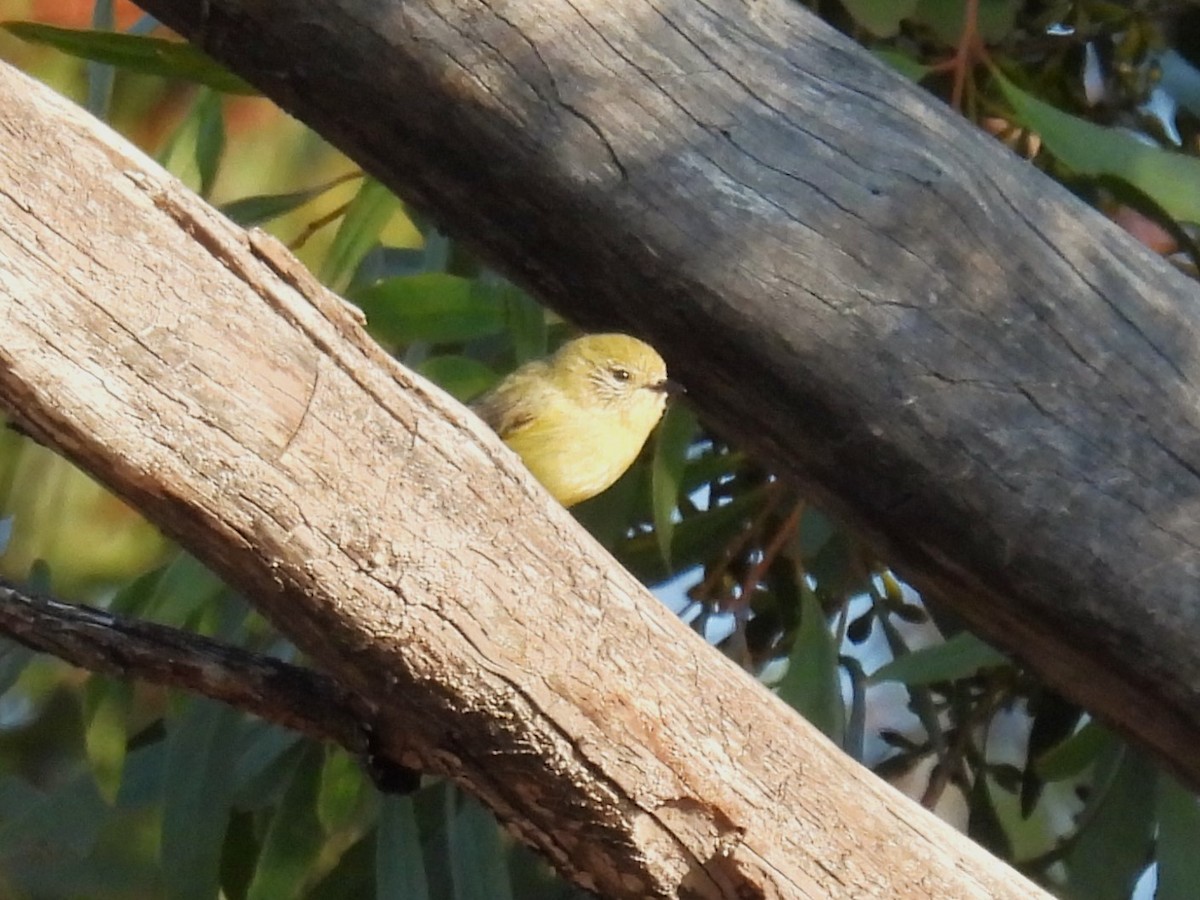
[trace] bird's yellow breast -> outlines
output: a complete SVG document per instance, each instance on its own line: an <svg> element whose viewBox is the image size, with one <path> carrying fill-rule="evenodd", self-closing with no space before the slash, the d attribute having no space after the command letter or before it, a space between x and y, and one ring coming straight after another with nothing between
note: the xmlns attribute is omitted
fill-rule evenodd
<svg viewBox="0 0 1200 900"><path fill-rule="evenodd" d="M557 409L539 417L542 425L519 430L504 440L522 459L528 469L563 505L569 507L601 492L613 484L633 463L661 414L661 409L641 417L642 421L632 421L618 414L598 414L593 410L572 409L568 403L561 403Z"/></svg>

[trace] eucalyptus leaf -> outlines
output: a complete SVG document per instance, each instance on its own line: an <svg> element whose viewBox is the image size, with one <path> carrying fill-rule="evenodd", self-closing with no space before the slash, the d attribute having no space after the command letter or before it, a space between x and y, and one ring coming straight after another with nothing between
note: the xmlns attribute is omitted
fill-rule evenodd
<svg viewBox="0 0 1200 900"><path fill-rule="evenodd" d="M1005 665L1009 662L1004 655L970 633L964 632L941 643L914 651L898 657L876 670L871 676L871 681L876 684L888 681L897 681L910 685L922 685L967 677L975 674L982 669Z"/></svg>
<svg viewBox="0 0 1200 900"><path fill-rule="evenodd" d="M1200 854L1197 849L1200 832L1200 803L1196 795L1167 774L1160 773L1157 780L1156 809L1158 827L1156 851L1158 866L1155 900L1193 900L1200 885Z"/></svg>
<svg viewBox="0 0 1200 900"><path fill-rule="evenodd" d="M1090 900L1127 900L1150 857L1156 825L1154 818L1157 774L1154 767L1144 755L1125 746L1119 757L1110 779L1094 792L1082 819L1088 823L1079 832L1064 861L1068 873L1064 895Z"/></svg>
<svg viewBox="0 0 1200 900"><path fill-rule="evenodd" d="M453 900L512 900L511 884L507 867L507 857L497 822L479 803L447 781L445 785L445 798L449 847L449 861L453 882Z"/></svg>
<svg viewBox="0 0 1200 900"><path fill-rule="evenodd" d="M183 715L169 724L163 788L163 813L160 857L168 896L182 900L209 900L216 895L219 883L220 857L229 814L229 801L234 768L229 761L234 758L239 714L228 707L205 698L190 698Z"/></svg>
<svg viewBox="0 0 1200 900"><path fill-rule="evenodd" d="M465 402L481 394L496 383L498 376L492 369L480 361L460 355L449 354L430 357L417 366L417 372L435 383L459 400Z"/></svg>
<svg viewBox="0 0 1200 900"><path fill-rule="evenodd" d="M247 900L272 900L283 897L300 897L308 875L324 841L325 836L317 814L317 799L319 794L324 757L322 746L310 742L304 748L293 770L282 800L271 817L252 881L247 892Z"/></svg>
<svg viewBox="0 0 1200 900"><path fill-rule="evenodd" d="M133 704L132 683L93 675L84 687L85 751L96 784L107 801L111 803L115 802L120 787L127 746L127 723Z"/></svg>
<svg viewBox="0 0 1200 900"><path fill-rule="evenodd" d="M843 0L843 5L858 24L877 37L892 37L898 33L901 21L914 13L918 5L918 0Z"/></svg>
<svg viewBox="0 0 1200 900"><path fill-rule="evenodd" d="M387 188L373 178L365 178L359 190L347 208L320 271L320 280L334 291L345 291L360 263L379 242L380 235L400 207L400 202Z"/></svg>
<svg viewBox="0 0 1200 900"><path fill-rule="evenodd" d="M1019 122L1039 134L1044 144L1059 161L1078 174L1089 176L1113 176L1124 180L1143 193L1173 218L1187 222L1200 222L1200 159L1154 146L1130 132L1098 125L1064 112L1022 90L996 73L996 80L1012 107Z"/></svg>
<svg viewBox="0 0 1200 900"><path fill-rule="evenodd" d="M421 834L416 818L413 799L408 796L387 795L383 800L380 810L375 853L377 900L426 900L430 896L422 849Z"/></svg>
<svg viewBox="0 0 1200 900"><path fill-rule="evenodd" d="M95 30L68 29L27 21L0 22L0 26L23 41L52 47L73 56L112 65L133 72L183 80L203 85L223 93L246 95L258 95L256 89L189 44L181 41Z"/></svg>
<svg viewBox="0 0 1200 900"><path fill-rule="evenodd" d="M671 547L675 524L674 519L689 449L697 433L698 423L694 413L683 404L673 404L667 411L656 432L651 467L651 484L654 527L660 553L667 571L671 571Z"/></svg>
<svg viewBox="0 0 1200 900"><path fill-rule="evenodd" d="M432 343L458 343L501 332L505 326L506 310L500 287L482 284L477 280L439 272L428 273L384 279L364 288L351 291L348 296L366 315L369 330L379 339L396 344L424 341Z"/></svg>
<svg viewBox="0 0 1200 900"><path fill-rule="evenodd" d="M778 687L779 696L829 737L840 744L845 725L845 712L841 689L838 655L834 640L814 592L805 585L801 585L801 622L789 657L788 670Z"/></svg>
<svg viewBox="0 0 1200 900"><path fill-rule="evenodd" d="M1050 782L1063 780L1080 775L1099 758L1100 754L1114 739L1110 733L1094 722L1088 722L1071 736L1039 756L1033 763L1036 771L1044 781Z"/></svg>

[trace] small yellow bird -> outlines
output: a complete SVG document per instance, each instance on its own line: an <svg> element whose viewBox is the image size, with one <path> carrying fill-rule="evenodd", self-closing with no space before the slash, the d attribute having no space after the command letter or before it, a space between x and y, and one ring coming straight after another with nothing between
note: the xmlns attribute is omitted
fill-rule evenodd
<svg viewBox="0 0 1200 900"><path fill-rule="evenodd" d="M525 363L471 405L475 412L521 457L528 469L566 508L594 496L611 486L632 464L663 413L668 395L681 389L667 378L665 362L652 347L633 337L620 334L596 334L573 339L548 358Z"/></svg>

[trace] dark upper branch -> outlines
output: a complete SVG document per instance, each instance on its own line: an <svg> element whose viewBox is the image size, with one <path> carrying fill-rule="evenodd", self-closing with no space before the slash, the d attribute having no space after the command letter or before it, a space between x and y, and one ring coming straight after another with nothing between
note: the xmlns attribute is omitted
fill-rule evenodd
<svg viewBox="0 0 1200 900"><path fill-rule="evenodd" d="M978 630L1020 655L1054 685L1153 748L1193 785L1200 785L1200 607L1194 601L1200 558L1200 331L1194 286L1031 168L788 0L635 0L615 6L553 0L438 0L384 4L339 0L314 9L300 0L212 1L202 23L191 0L145 0L143 5L235 69L559 309L584 324L624 327L653 339L705 412L874 538L908 579L958 609Z"/></svg>

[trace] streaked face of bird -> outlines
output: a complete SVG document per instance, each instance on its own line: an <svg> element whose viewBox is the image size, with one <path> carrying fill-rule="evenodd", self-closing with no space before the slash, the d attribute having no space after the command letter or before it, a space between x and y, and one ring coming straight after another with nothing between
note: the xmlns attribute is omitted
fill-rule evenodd
<svg viewBox="0 0 1200 900"><path fill-rule="evenodd" d="M641 341L624 335L591 335L571 342L569 352L557 354L551 365L574 370L561 382L572 385L572 401L598 415L615 415L646 435L662 416L667 398L674 386L667 378L666 365L656 351Z"/></svg>

